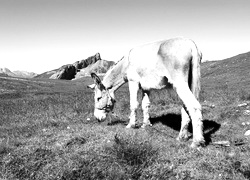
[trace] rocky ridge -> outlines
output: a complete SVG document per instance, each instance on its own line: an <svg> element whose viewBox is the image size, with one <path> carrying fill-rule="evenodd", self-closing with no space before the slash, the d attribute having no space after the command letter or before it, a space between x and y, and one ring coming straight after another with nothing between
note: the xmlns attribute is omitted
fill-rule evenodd
<svg viewBox="0 0 250 180"><path fill-rule="evenodd" d="M101 59L101 57L99 53L97 53L93 56L91 56L86 59L79 61L74 62L76 63L64 65L57 69L43 73L35 77L38 78L42 78L59 79L63 79L68 80L77 79L90 75L91 72L96 72L94 73L101 74L106 73L109 68L114 64L114 62Z"/></svg>

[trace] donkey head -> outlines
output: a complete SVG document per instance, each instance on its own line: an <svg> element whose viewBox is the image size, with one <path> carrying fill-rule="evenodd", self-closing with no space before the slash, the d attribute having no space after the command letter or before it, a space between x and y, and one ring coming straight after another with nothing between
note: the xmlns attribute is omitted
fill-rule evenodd
<svg viewBox="0 0 250 180"><path fill-rule="evenodd" d="M100 121L105 120L108 113L113 110L115 102L114 95L113 91L112 94L103 84L100 79L95 73L91 73L91 76L95 83L91 85L87 86L92 89L93 89L95 94L94 97L95 103L94 116Z"/></svg>

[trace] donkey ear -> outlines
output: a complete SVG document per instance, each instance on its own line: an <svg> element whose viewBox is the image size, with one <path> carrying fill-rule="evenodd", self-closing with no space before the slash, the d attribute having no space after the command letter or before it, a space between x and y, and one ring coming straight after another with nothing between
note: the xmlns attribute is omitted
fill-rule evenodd
<svg viewBox="0 0 250 180"><path fill-rule="evenodd" d="M92 71L91 76L92 78L97 85L101 83L101 81L99 77L94 73Z"/></svg>
<svg viewBox="0 0 250 180"><path fill-rule="evenodd" d="M102 90L106 88L105 87L102 83L100 78L94 73L91 73L91 76L98 88Z"/></svg>

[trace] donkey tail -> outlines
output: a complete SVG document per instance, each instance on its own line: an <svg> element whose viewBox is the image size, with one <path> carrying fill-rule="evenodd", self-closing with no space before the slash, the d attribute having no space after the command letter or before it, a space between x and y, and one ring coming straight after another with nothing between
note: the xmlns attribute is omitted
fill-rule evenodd
<svg viewBox="0 0 250 180"><path fill-rule="evenodd" d="M199 96L201 87L200 82L201 77L200 70L201 62L202 58L202 54L199 50L195 44L194 44L195 46L192 51L192 56L191 69L192 73L191 76L192 74L191 90L195 96L197 100L199 100Z"/></svg>

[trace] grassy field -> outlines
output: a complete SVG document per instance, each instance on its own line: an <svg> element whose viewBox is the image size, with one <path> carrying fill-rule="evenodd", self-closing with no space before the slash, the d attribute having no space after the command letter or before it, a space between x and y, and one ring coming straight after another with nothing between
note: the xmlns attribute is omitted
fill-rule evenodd
<svg viewBox="0 0 250 180"><path fill-rule="evenodd" d="M200 99L203 107L204 129L207 146L198 150L190 149L192 133L188 142L177 142L176 138L180 128L181 119L180 115L181 101L174 95L171 99L165 91L151 93L152 106L150 110L151 120L153 127L145 129L124 129L128 122L129 108L129 96L126 85L119 89L116 95L117 101L114 114L110 114L107 121L100 123L93 118L93 93L85 86L92 83L90 78L74 81L67 81L40 79L19 79L4 77L0 78L0 179L13 180L19 179L50 180L107 179L181 179L185 180L194 179L250 179L250 150L249 137L243 135L250 127L250 115L246 113L250 108L250 75L241 57L240 60L230 60L222 62L211 62L202 64L202 90ZM140 108L138 117L139 125L142 120L142 113ZM226 141L229 146L215 143L219 141ZM238 106L243 103L247 104Z"/></svg>

